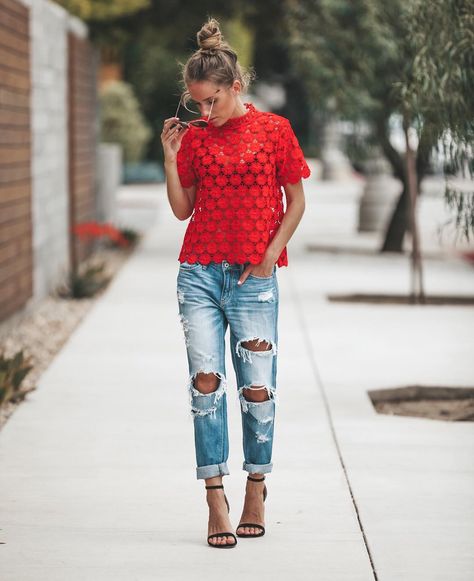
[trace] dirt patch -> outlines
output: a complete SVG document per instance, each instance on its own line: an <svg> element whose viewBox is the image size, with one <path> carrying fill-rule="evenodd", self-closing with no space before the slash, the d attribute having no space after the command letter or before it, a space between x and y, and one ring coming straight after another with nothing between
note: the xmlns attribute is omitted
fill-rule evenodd
<svg viewBox="0 0 474 581"><path fill-rule="evenodd" d="M439 420L454 421L474 421L474 388L462 388L432 387L415 385L406 387L382 390L373 390L368 393L374 407L378 413L393 415L420 417Z"/></svg>
<svg viewBox="0 0 474 581"><path fill-rule="evenodd" d="M354 293L352 294L331 294L327 295L328 300L334 302L368 303L373 304L403 304L432 305L463 306L474 306L474 296L457 296L449 295L425 296L422 302L415 297L408 294L401 295L393 294L374 294Z"/></svg>

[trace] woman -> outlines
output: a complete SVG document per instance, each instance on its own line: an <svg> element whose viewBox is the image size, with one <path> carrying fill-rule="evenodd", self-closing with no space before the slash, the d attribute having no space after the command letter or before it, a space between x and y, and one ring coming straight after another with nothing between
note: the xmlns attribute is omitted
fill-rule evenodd
<svg viewBox="0 0 474 581"><path fill-rule="evenodd" d="M263 503L267 493L264 474L271 472L276 388L278 293L276 266L288 265L286 247L303 214L305 205L301 178L310 176L310 172L289 122L281 116L259 111L251 104L242 102L240 95L247 89L251 75L238 64L236 52L223 40L217 21L210 19L197 34L199 48L183 66L184 100L200 111L202 118L197 124L187 125L176 116L165 120L161 137L163 143L168 197L173 212L180 221L190 218L179 257L180 264L177 285L179 312L184 331L190 375L189 392L194 427L197 479L205 479L209 509L208 544L217 548L230 548L238 544L228 517L229 506L223 490L222 476L227 475L228 441L226 401L225 332L229 325L233 366L235 371L242 416L244 461L243 468L248 474L244 507L236 535L242 537L259 537L265 533ZM283 206L282 186L286 196L286 212Z"/></svg>

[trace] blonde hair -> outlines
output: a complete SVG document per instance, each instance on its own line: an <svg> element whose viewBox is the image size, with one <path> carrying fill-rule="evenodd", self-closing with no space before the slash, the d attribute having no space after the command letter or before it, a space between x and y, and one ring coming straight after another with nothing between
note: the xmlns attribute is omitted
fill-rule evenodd
<svg viewBox="0 0 474 581"><path fill-rule="evenodd" d="M242 92L246 92L250 83L255 77L254 71L246 69L239 64L237 54L224 39L219 27L219 23L214 18L210 18L203 25L197 34L197 42L199 47L182 67L182 79L184 86L184 101L190 100L190 96L187 92L187 86L193 82L206 81L229 87L237 80L241 82Z"/></svg>

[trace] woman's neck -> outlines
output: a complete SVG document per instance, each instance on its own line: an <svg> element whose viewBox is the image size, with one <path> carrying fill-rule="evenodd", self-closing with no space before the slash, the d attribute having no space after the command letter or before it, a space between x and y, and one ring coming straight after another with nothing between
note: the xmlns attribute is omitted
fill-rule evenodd
<svg viewBox="0 0 474 581"><path fill-rule="evenodd" d="M236 100L236 105L232 114L230 118L236 118L246 114L247 110L239 96Z"/></svg>

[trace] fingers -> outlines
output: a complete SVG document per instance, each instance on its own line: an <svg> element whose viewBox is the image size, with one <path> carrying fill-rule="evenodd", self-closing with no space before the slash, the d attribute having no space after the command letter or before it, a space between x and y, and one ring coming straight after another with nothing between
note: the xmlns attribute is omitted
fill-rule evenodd
<svg viewBox="0 0 474 581"><path fill-rule="evenodd" d="M246 267L242 273L239 279L238 284L240 287L245 282L253 267L254 266L250 265Z"/></svg>
<svg viewBox="0 0 474 581"><path fill-rule="evenodd" d="M182 133L182 127L178 125L175 126L167 130L166 132L162 133L162 142L164 143L169 142L175 138L179 136L180 133Z"/></svg>
<svg viewBox="0 0 474 581"><path fill-rule="evenodd" d="M177 118L169 118L164 123L163 130L161 136L162 143L167 143L177 138L180 142L187 128L183 128L180 124L175 122L179 120Z"/></svg>
<svg viewBox="0 0 474 581"><path fill-rule="evenodd" d="M272 271L267 273L267 269L271 266L265 266L265 267L261 264L254 265L250 264L245 268L240 277L238 284L240 286L244 283L250 274L254 272L255 276L263 279L272 277L274 263L271 265Z"/></svg>
<svg viewBox="0 0 474 581"><path fill-rule="evenodd" d="M169 118L164 121L164 126L163 124L164 130L165 130L171 125L180 119L176 117L171 117L173 118Z"/></svg>

